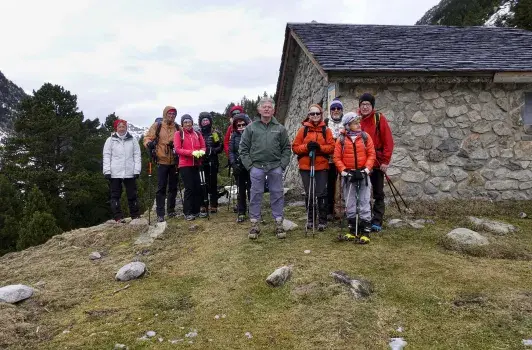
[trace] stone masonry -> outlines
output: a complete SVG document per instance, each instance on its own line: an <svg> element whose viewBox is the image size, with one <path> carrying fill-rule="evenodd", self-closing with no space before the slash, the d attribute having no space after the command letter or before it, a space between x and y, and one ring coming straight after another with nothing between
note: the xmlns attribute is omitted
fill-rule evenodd
<svg viewBox="0 0 532 350"><path fill-rule="evenodd" d="M463 78L455 82L443 78L427 83L420 79L421 83L380 81L341 83L340 88L342 101L346 111L355 111L358 104L358 97L364 92L370 92L376 96L376 109L388 118L394 136L395 148L388 174L403 196L411 199L434 200L458 198L463 199L487 199L496 200L519 199L532 199L532 135L526 134L521 118L524 105L524 91L532 91L532 84L496 84L470 80ZM305 55L301 53L285 122L292 141L305 116L310 104L322 102L327 107L326 85L323 78ZM291 186L302 187L294 155L285 181Z"/></svg>

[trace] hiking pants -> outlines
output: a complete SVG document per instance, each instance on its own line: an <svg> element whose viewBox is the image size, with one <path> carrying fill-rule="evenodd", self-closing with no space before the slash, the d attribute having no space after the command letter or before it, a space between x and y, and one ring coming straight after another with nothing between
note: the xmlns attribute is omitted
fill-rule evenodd
<svg viewBox="0 0 532 350"><path fill-rule="evenodd" d="M156 210L157 216L165 216L165 203L167 188L168 185L167 213L171 213L175 212L176 201L177 191L177 182L176 165L170 165L158 164L157 167L158 184L158 188L156 194Z"/></svg>
<svg viewBox="0 0 532 350"><path fill-rule="evenodd" d="M310 175L310 170L300 170L300 173L302 180L306 196L318 197L319 198L327 196L327 175L328 171L326 170L315 171L315 193L309 193Z"/></svg>
<svg viewBox="0 0 532 350"><path fill-rule="evenodd" d="M249 211L250 215L250 219L261 220L261 207L264 190L266 176L268 177L268 181L270 197L270 204L272 212L272 216L277 220L278 219L283 218L284 200L283 178L283 171L281 167L279 167L266 171L260 168L252 167L250 171L251 185L251 191Z"/></svg>
<svg viewBox="0 0 532 350"><path fill-rule="evenodd" d="M385 211L385 207L384 196L385 198L384 189L384 173L380 170L374 168L370 176L372 188L373 188L373 197L374 201L373 206L373 216L371 220L371 224L376 224L382 227L382 223Z"/></svg>
<svg viewBox="0 0 532 350"><path fill-rule="evenodd" d="M210 206L215 208L218 207L218 181L217 177L219 169L219 164L217 162L204 163L205 180L207 185L207 192L210 199ZM204 202L208 201L205 197Z"/></svg>
<svg viewBox="0 0 532 350"><path fill-rule="evenodd" d="M356 217L357 207L357 192L359 199L360 219L370 222L371 218L371 212L370 197L371 183L368 178L368 183L366 186L366 180L362 180L357 182L350 182L348 179L344 178L342 179L343 197L346 202L346 214L348 219L353 219ZM360 189L357 191L357 183L360 185Z"/></svg>
<svg viewBox="0 0 532 350"><path fill-rule="evenodd" d="M235 176L235 182L237 183L238 191L238 214L246 214L247 208L247 201L250 197L250 192L251 186L250 175L248 171L244 169L241 169L238 175L239 176Z"/></svg>
<svg viewBox="0 0 532 350"><path fill-rule="evenodd" d="M126 193L128 201L129 211L132 218L140 216L140 212L137 199L137 191L136 180L133 178L111 178L109 183L111 199L111 209L113 216L115 220L123 219L123 213L122 213L120 201L122 193L122 182L126 189Z"/></svg>
<svg viewBox="0 0 532 350"><path fill-rule="evenodd" d="M327 196L328 210L328 214L334 215L335 194L336 184L338 173L336 167L334 163L329 163L329 168L327 176Z"/></svg>
<svg viewBox="0 0 532 350"><path fill-rule="evenodd" d="M183 213L188 216L189 215L195 215L200 213L200 207L202 204L203 194L200 181L199 168L198 166L189 166L180 168L181 178L183 182L185 191L184 192L184 196Z"/></svg>

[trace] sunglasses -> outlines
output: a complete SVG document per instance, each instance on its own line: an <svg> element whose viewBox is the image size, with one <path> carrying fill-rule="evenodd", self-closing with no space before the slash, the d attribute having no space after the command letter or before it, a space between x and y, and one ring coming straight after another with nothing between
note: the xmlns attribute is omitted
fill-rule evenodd
<svg viewBox="0 0 532 350"><path fill-rule="evenodd" d="M237 128L244 127L247 125L244 123L240 124L242 123L240 123L235 126L239 127Z"/></svg>
<svg viewBox="0 0 532 350"><path fill-rule="evenodd" d="M310 112L309 111L308 116L317 116L321 115L321 112Z"/></svg>
<svg viewBox="0 0 532 350"><path fill-rule="evenodd" d="M342 111L342 108L340 107L331 107L331 111Z"/></svg>

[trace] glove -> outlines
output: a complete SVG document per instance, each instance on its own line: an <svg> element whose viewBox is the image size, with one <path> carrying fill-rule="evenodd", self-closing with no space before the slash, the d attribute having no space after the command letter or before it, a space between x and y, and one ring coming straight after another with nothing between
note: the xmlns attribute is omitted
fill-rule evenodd
<svg viewBox="0 0 532 350"><path fill-rule="evenodd" d="M312 151L316 151L320 150L320 146L317 142L313 141L311 141L307 144L307 148L309 152Z"/></svg>
<svg viewBox="0 0 532 350"><path fill-rule="evenodd" d="M346 177L348 174L345 170L341 172L341 176L343 177Z"/></svg>
<svg viewBox="0 0 532 350"><path fill-rule="evenodd" d="M366 168L365 167L362 171L366 173L368 176L370 174L370 170Z"/></svg>
<svg viewBox="0 0 532 350"><path fill-rule="evenodd" d="M104 175L105 179L110 180L111 178L111 174L106 174Z"/></svg>
<svg viewBox="0 0 532 350"><path fill-rule="evenodd" d="M139 178L140 174L134 174L134 178L137 179Z"/></svg>

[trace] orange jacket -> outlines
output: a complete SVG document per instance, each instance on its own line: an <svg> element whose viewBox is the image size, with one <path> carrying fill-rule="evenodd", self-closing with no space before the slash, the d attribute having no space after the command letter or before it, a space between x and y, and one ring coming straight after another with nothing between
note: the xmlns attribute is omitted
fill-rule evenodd
<svg viewBox="0 0 532 350"><path fill-rule="evenodd" d="M293 152L298 155L300 170L310 170L310 161L309 152L306 145L311 141L317 142L320 146L320 150L316 152L315 165L315 171L329 169L328 155L332 154L334 150L334 141L332 131L328 128L326 128L325 139L323 136L323 128L325 124L323 120L316 126L306 118L302 123L304 125L298 131L292 145ZM305 126L309 128L306 136L304 139L304 132Z"/></svg>
<svg viewBox="0 0 532 350"><path fill-rule="evenodd" d="M355 148L352 141L351 137L348 137L344 132L338 138L335 146L334 155L334 162L339 172L346 170L352 170L366 168L371 171L373 167L376 157L373 141L368 134L365 146L364 141L360 134L355 138L355 142L357 154L357 164L355 167L355 157L354 152ZM344 145L341 144L341 139L344 139Z"/></svg>

